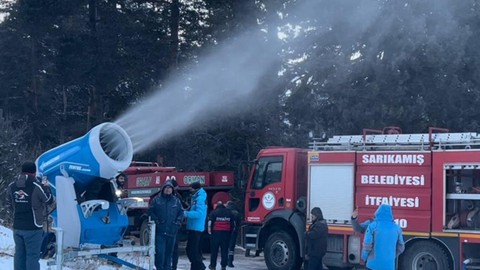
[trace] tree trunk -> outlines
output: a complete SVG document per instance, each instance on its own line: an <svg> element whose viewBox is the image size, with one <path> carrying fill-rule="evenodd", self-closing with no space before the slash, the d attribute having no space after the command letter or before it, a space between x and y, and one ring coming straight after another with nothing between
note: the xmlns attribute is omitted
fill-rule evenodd
<svg viewBox="0 0 480 270"><path fill-rule="evenodd" d="M170 6L171 15L170 26L171 35L170 40L170 50L169 65L169 69L172 73L177 67L179 39L178 35L179 31L179 25L180 13L179 0L172 0L172 2Z"/></svg>
<svg viewBox="0 0 480 270"><path fill-rule="evenodd" d="M87 112L87 116L86 131L88 132L92 127L95 121L95 110L97 106L96 102L97 100L95 96L97 91L96 90L98 83L98 41L96 23L97 25L97 11L96 0L89 0L89 24L92 48L92 59L93 63L92 68L91 75L90 79L92 80L92 87L89 91L89 96Z"/></svg>
<svg viewBox="0 0 480 270"><path fill-rule="evenodd" d="M60 128L60 142L65 142L66 140L66 135L65 137L66 132L65 128L67 124L67 120L68 102L65 86L63 86L62 89L63 107L62 116L61 120L62 124Z"/></svg>
<svg viewBox="0 0 480 270"><path fill-rule="evenodd" d="M37 79L36 73L37 67L36 46L36 38L32 36L31 53L31 89L33 96L33 98L34 112L38 112L38 100Z"/></svg>

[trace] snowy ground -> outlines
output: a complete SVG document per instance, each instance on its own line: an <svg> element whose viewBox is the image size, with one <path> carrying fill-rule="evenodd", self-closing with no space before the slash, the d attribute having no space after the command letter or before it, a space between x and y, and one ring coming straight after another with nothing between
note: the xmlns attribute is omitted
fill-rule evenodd
<svg viewBox="0 0 480 270"><path fill-rule="evenodd" d="M11 229L0 226L0 270L13 270L13 265L14 243ZM95 259L83 259L73 262L67 262L62 269L68 270L87 269L109 270L122 269L122 270L131 269L125 266L119 267L108 265L106 261ZM256 257L245 257L242 249L237 248L235 260L234 264L236 268L226 268L229 270L267 270L262 256ZM148 269L148 261L144 256L139 253L135 253L131 254L118 254L119 257L143 268ZM184 248L180 247L179 251L180 255L178 267L179 270L190 270L190 265L184 253ZM55 269L54 267L49 267L46 260L40 260L40 267L42 270ZM209 254L203 254L207 258L204 262L207 267L209 263ZM219 264L216 269L220 269ZM220 259L218 257L218 265Z"/></svg>
<svg viewBox="0 0 480 270"><path fill-rule="evenodd" d="M14 244L12 232L10 229L0 226L0 269L4 270L8 270L13 269L13 264ZM83 259L76 262L67 262L65 267L63 269L67 270L80 269L97 269L101 270L126 269L130 269L125 267L119 268L111 265L107 265L105 261L90 259ZM148 261L143 259L139 254L129 254L127 259L126 256L122 256L119 254L120 256L135 264L144 266L146 268L148 264ZM40 266L42 270L45 269L45 270L50 269L47 265L47 260L40 260ZM50 268L54 269L53 267Z"/></svg>

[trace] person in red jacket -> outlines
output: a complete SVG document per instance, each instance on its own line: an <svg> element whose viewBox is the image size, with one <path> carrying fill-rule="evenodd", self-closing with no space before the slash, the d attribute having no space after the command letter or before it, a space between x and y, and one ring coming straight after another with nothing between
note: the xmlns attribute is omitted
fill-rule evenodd
<svg viewBox="0 0 480 270"><path fill-rule="evenodd" d="M216 203L216 209L210 213L209 218L209 224L208 229L211 234L211 254L209 270L216 270L217 259L219 248L221 252L221 269L225 270L228 263L228 255L229 243L231 236L232 231L235 225L235 218L231 210L225 207L221 201Z"/></svg>
<svg viewBox="0 0 480 270"><path fill-rule="evenodd" d="M39 262L44 233L43 226L46 216L47 205L51 204L54 201L50 191L48 181L38 182L35 176L36 172L36 164L30 161L28 161L22 164L21 172L11 184L7 187L7 204L13 213L13 236L15 244L14 266L14 270L40 270Z"/></svg>

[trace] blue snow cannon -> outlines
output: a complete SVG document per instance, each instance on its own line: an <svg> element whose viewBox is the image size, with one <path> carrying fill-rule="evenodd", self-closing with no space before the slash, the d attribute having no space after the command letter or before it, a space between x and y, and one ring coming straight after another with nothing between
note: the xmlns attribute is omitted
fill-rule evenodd
<svg viewBox="0 0 480 270"><path fill-rule="evenodd" d="M71 247L76 248L86 245L114 246L121 241L128 226L128 219L126 212L128 206L125 200L119 199L115 196L114 177L129 166L133 157L133 149L131 140L125 130L115 123L103 123L93 128L84 136L71 141L50 150L40 155L36 161L39 176L44 180L49 182L53 193L56 199L56 209L52 214L54 226L60 228L64 231L63 242L63 247Z"/></svg>

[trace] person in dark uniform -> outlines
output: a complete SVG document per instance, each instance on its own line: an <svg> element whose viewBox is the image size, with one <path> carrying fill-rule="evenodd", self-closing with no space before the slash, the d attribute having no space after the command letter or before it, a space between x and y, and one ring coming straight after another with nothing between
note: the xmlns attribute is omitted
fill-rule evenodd
<svg viewBox="0 0 480 270"><path fill-rule="evenodd" d="M241 221L240 218L240 214L236 209L234 204L232 201L228 201L226 207L231 210L232 213L234 218L234 227L231 234L229 243L228 258L228 262L227 266L232 268L234 267L233 263L234 259L234 255L237 237L240 229L240 225Z"/></svg>
<svg viewBox="0 0 480 270"><path fill-rule="evenodd" d="M322 213L321 209L318 207L314 207L311 211L313 222L309 227L306 233L306 254L305 258L307 262L307 267L304 269L311 270L318 270L323 269L323 265L322 261L324 256L326 252L327 247L328 227Z"/></svg>
<svg viewBox="0 0 480 270"><path fill-rule="evenodd" d="M219 248L221 253L221 269L225 270L228 263L228 250L232 232L235 226L234 219L235 219L231 210L225 207L221 201L216 203L216 208L210 213L209 218L209 224L208 228L211 233L211 253L209 270L216 270L217 259Z"/></svg>
<svg viewBox="0 0 480 270"><path fill-rule="evenodd" d="M7 187L7 203L9 210L13 211L13 236L15 244L14 266L14 270L39 270L40 266L39 262L44 234L43 227L46 216L47 205L52 204L54 200L51 194L48 181L38 182L35 177L36 171L36 164L30 161L28 161L22 164L21 172L11 184Z"/></svg>

